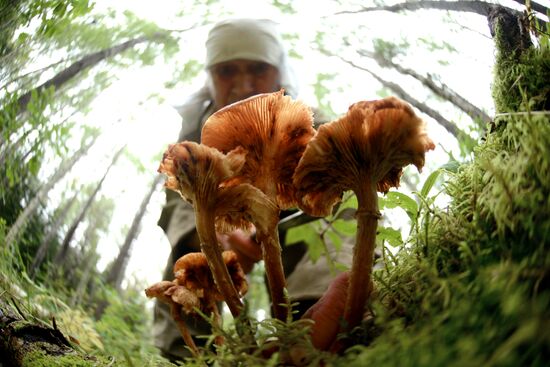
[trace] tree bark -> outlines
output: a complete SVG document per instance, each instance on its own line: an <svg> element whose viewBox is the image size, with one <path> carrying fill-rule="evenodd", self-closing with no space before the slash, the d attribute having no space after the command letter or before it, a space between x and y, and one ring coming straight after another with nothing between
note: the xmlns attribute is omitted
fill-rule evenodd
<svg viewBox="0 0 550 367"><path fill-rule="evenodd" d="M28 222L30 218L35 212L41 202L45 200L50 190L67 174L80 158L84 156L95 142L98 136L94 136L90 142L82 147L68 160L62 164L60 168L56 171L43 187L38 191L25 208L19 215L13 225L11 226L5 239L6 245L11 250L13 247L17 238Z"/></svg>
<svg viewBox="0 0 550 367"><path fill-rule="evenodd" d="M126 146L124 145L114 156L110 164L107 169L102 178L97 185L85 204L81 209L78 215L69 229L66 234L60 249L57 254L54 260L54 264L60 266L64 260L68 252L69 246L79 225L82 221L93 203L97 194L100 190L102 185L108 174L110 170L115 164L118 159L124 150Z"/></svg>

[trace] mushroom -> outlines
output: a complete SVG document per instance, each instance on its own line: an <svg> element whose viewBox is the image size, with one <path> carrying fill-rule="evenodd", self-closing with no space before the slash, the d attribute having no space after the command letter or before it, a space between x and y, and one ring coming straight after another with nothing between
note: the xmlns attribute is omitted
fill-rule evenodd
<svg viewBox="0 0 550 367"><path fill-rule="evenodd" d="M276 204L279 209L286 209L297 205L294 186L292 184L292 175L308 142L314 135L312 111L308 106L285 95L283 89L278 92L260 94L225 107L210 116L203 127L201 143L227 153L238 147L244 148L247 152L244 164L240 172L241 179L260 189L266 196L268 200ZM288 313L287 303L284 293L286 282L282 266L281 251L277 228L280 210L272 213L274 226L265 229L257 228L256 237L262 248L262 253L275 317L281 320L286 320Z"/></svg>
<svg viewBox="0 0 550 367"><path fill-rule="evenodd" d="M243 306L240 295L232 281L222 257L222 251L217 241L216 234L216 225L220 228L245 227L251 224L252 217L257 228L266 228L274 226L272 218L278 209L274 204L267 201L264 194L258 189L246 183L242 183L236 175L244 164L244 157L247 153L241 148L235 149L226 155L213 148L186 141L177 144L171 145L165 153L159 168L159 172L167 174L166 187L180 193L182 197L193 205L196 218L197 230L201 243L201 250L205 255L215 282L220 292L234 317L239 315Z"/></svg>
<svg viewBox="0 0 550 367"><path fill-rule="evenodd" d="M201 252L194 252L185 255L178 259L174 266L174 274L178 284L183 286L187 289L192 291L200 298L204 300L202 309L208 310L210 308L217 310L216 303L224 300L223 296L216 286L205 255ZM243 271L237 260L237 256L234 251L222 251L222 259L228 270L231 279L240 296L244 296L249 288Z"/></svg>
<svg viewBox="0 0 550 367"><path fill-rule="evenodd" d="M182 311L186 314L197 315L197 309L207 314L213 314L216 325L220 326L221 318L216 303L223 300L223 296L216 286L205 255L200 252L186 254L178 259L174 266L175 281L162 281L144 290L148 298L154 297L170 306L172 316L176 322L184 340L195 356L199 355L198 349L186 326L185 322L181 316ZM228 269L230 276L240 295L246 294L248 286L244 273L237 260L236 254L232 251L224 251L221 256ZM217 340L217 344L221 344L221 340Z"/></svg>
<svg viewBox="0 0 550 367"><path fill-rule="evenodd" d="M425 131L425 123L417 116L409 105L393 96L379 100L358 102L352 105L344 117L320 127L317 134L308 145L296 169L293 180L297 190L300 209L313 216L324 216L329 215L334 204L340 201L343 191L353 190L358 199L357 222L358 226L344 314L348 329L357 326L361 321L366 302L372 289L371 279L377 224L380 214L378 207L377 190L386 194L391 187L398 187L403 166L414 164L420 171L424 164L426 152L436 147Z"/></svg>
<svg viewBox="0 0 550 367"><path fill-rule="evenodd" d="M200 355L199 351L186 325L184 320L181 316L181 312L190 313L195 307L199 308L200 305L198 297L192 292L172 281L162 281L155 284L145 290L146 296L150 298L156 298L170 306L171 314L186 344L190 349L192 354L196 357Z"/></svg>
<svg viewBox="0 0 550 367"><path fill-rule="evenodd" d="M201 252L193 252L185 255L178 259L174 266L174 273L177 284L181 285L187 290L191 291L200 301L200 305L199 309L205 313L214 315L214 322L219 328L221 325L221 316L217 306L217 302L223 301L224 297L216 286L206 258L205 254ZM222 256L223 261L229 273L231 280L240 296L244 296L248 289L248 284L244 273L237 259L236 253L232 251L223 251ZM222 339L218 338L216 342L221 345Z"/></svg>

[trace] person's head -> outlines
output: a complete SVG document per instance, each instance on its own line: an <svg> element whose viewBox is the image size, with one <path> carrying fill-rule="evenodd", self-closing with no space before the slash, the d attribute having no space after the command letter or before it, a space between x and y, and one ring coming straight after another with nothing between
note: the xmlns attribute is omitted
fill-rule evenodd
<svg viewBox="0 0 550 367"><path fill-rule="evenodd" d="M283 87L287 93L292 95L296 93L296 85L291 71L287 63L287 57L285 49L275 23L269 20L243 19L232 19L218 23L210 30L206 44L206 68L209 75L209 82L210 92L214 100L214 106L216 110L230 104L260 93L274 92Z"/></svg>

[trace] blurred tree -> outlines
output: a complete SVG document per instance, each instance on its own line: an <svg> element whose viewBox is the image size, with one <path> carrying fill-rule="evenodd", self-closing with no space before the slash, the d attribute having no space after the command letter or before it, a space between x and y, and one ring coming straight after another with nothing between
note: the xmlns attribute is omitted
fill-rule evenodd
<svg viewBox="0 0 550 367"><path fill-rule="evenodd" d="M135 238L139 235L140 229L140 224L146 212L147 208L152 196L158 189L160 184L164 182L164 175L157 175L143 199L138 210L135 215L130 228L127 233L123 244L120 249L119 253L108 271L105 282L115 289L119 289L124 276L125 272L131 253L132 244Z"/></svg>
<svg viewBox="0 0 550 367"><path fill-rule="evenodd" d="M116 152L101 179L97 184L85 203L80 209L79 213L75 219L66 234L60 248L55 257L53 263L58 266L62 264L64 261L68 252L70 244L73 239L79 225L82 223L88 212L94 203L103 183L110 171L115 165L126 147L125 145Z"/></svg>

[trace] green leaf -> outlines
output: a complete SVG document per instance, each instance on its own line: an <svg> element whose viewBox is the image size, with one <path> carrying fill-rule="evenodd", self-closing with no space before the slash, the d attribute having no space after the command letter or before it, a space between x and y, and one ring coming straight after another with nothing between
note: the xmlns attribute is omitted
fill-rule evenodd
<svg viewBox="0 0 550 367"><path fill-rule="evenodd" d="M454 159L451 159L451 160L440 167L440 170L443 170L451 172L457 172L457 171L460 166L460 162Z"/></svg>
<svg viewBox="0 0 550 367"><path fill-rule="evenodd" d="M438 169L437 169L429 175L424 184L420 192L421 196L425 199L434 185L439 176L442 170Z"/></svg>
<svg viewBox="0 0 550 367"><path fill-rule="evenodd" d="M356 220L346 220L338 219L331 224L334 228L334 229L343 234L349 236L355 235L357 230L357 225Z"/></svg>
<svg viewBox="0 0 550 367"><path fill-rule="evenodd" d="M325 250L325 245L319 234L318 225L314 222L295 227L287 231L286 240L286 245L289 246L296 243L303 242L307 244L310 259L315 262L324 254Z"/></svg>
<svg viewBox="0 0 550 367"><path fill-rule="evenodd" d="M393 191L386 194L386 197L379 197L379 205L380 209L386 208L391 209L398 207L402 208L413 221L415 221L418 213L418 205L416 201L412 198L405 194L398 192Z"/></svg>
<svg viewBox="0 0 550 367"><path fill-rule="evenodd" d="M382 240L388 242L391 246L396 247L400 247L403 243L403 241L401 236L401 232L395 229L387 227L383 227L379 226L377 230L377 239Z"/></svg>
<svg viewBox="0 0 550 367"><path fill-rule="evenodd" d="M325 233L327 234L327 235L330 239L334 247L337 251L340 251L342 244L342 238L338 234L333 231L329 231Z"/></svg>

